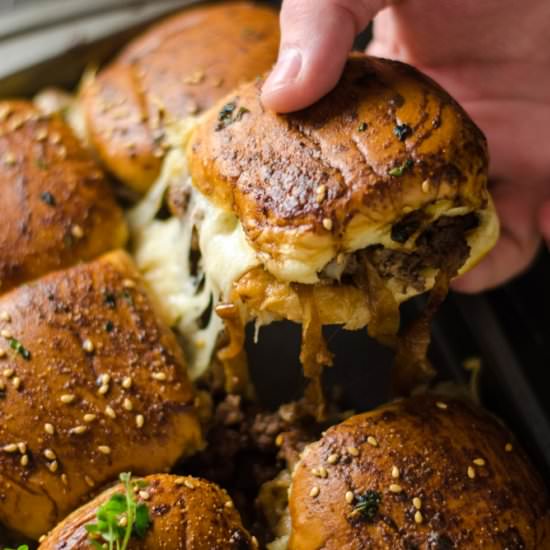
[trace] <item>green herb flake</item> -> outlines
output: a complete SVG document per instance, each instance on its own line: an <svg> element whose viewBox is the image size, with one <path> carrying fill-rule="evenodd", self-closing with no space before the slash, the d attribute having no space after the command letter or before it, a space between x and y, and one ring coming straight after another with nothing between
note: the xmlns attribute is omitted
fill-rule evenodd
<svg viewBox="0 0 550 550"><path fill-rule="evenodd" d="M365 122L361 122L358 127L357 130L359 132L363 132L367 130L368 128L368 124Z"/></svg>
<svg viewBox="0 0 550 550"><path fill-rule="evenodd" d="M13 337L8 339L9 344L11 349L12 349L18 353L27 361L31 359L31 355L30 351L26 349L20 341Z"/></svg>
<svg viewBox="0 0 550 550"><path fill-rule="evenodd" d="M412 135L413 132L411 127L409 125L405 124L399 124L394 127L393 132L396 137L402 142Z"/></svg>
<svg viewBox="0 0 550 550"><path fill-rule="evenodd" d="M28 545L24 544L26 545L20 545L15 549L8 548L4 548L4 550L29 550L29 549Z"/></svg>
<svg viewBox="0 0 550 550"><path fill-rule="evenodd" d="M391 176L399 177L403 175L405 171L409 170L414 164L414 163L411 159L407 159L402 165L394 167L387 172Z"/></svg>
<svg viewBox="0 0 550 550"><path fill-rule="evenodd" d="M119 477L124 489L124 493L115 493L96 511L96 522L85 526L91 544L97 548L108 548L108 550L127 550L131 537L143 538L151 525L149 510L146 504L135 501L135 490L141 486L139 481L131 480L131 473L122 473Z"/></svg>
<svg viewBox="0 0 550 550"><path fill-rule="evenodd" d="M218 122L215 128L215 131L219 131L225 128L235 122L240 121L245 114L251 111L246 107L242 106L237 109L237 106L235 102L229 102L223 106L218 115Z"/></svg>
<svg viewBox="0 0 550 550"><path fill-rule="evenodd" d="M45 170L49 167L48 166L46 162L43 158L39 157L35 160L35 162L36 166L41 170Z"/></svg>
<svg viewBox="0 0 550 550"><path fill-rule="evenodd" d="M353 513L354 517L358 517L364 521L373 521L376 516L377 515L382 498L380 492L369 490L362 495L356 497L356 502L353 509Z"/></svg>
<svg viewBox="0 0 550 550"><path fill-rule="evenodd" d="M50 206L55 206L56 202L55 198L50 192L46 191L42 193L40 197L42 201L46 204Z"/></svg>

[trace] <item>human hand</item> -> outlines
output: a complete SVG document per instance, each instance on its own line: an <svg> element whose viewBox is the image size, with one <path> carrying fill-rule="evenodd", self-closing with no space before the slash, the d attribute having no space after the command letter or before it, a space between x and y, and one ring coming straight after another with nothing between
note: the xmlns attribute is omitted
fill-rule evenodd
<svg viewBox="0 0 550 550"><path fill-rule="evenodd" d="M514 0L403 0L396 2L385 0L285 0L281 14L282 37L279 61L263 88L262 99L266 106L280 112L287 112L306 107L328 92L338 81L354 38L379 11L374 27L374 38L368 49L370 54L401 60L414 65L437 81L457 99L487 136L491 158L490 176L492 193L501 222L501 236L496 246L477 267L452 283L455 289L466 292L475 292L498 285L527 268L537 251L543 236L550 244L550 48L547 31L550 26L550 3L546 0L532 0L528 3Z"/></svg>

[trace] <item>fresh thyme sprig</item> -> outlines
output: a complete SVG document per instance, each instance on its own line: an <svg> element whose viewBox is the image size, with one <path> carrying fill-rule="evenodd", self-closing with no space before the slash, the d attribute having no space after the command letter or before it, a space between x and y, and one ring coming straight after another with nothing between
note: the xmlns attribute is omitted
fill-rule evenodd
<svg viewBox="0 0 550 550"><path fill-rule="evenodd" d="M151 523L148 509L146 503L138 503L135 499L135 489L144 487L142 480L135 481L131 479L131 473L122 473L119 477L125 489L124 493L117 492L112 495L109 500L99 507L96 513L96 523L86 525L85 527L89 535L90 541L96 549L104 549L103 543L108 543L108 550L126 550L132 535L143 539Z"/></svg>

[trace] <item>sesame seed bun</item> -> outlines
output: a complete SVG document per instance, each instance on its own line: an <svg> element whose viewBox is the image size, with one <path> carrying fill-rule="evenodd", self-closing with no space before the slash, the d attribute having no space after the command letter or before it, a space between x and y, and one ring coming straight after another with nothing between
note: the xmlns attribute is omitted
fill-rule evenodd
<svg viewBox="0 0 550 550"><path fill-rule="evenodd" d="M430 549L460 548L465 549L546 548L550 543L549 516L549 500L541 479L507 429L485 412L466 402L423 396L392 403L369 413L357 415L329 429L319 441L307 447L293 473L289 506L292 525L288 550L377 549L415 548Z"/></svg>
<svg viewBox="0 0 550 550"><path fill-rule="evenodd" d="M171 331L162 323L130 258L125 252L117 251L92 262L51 274L7 294L0 299L0 344L2 369L0 401L0 521L18 533L33 538L41 536L104 484L115 479L120 471L131 471L139 475L168 470L181 456L192 452L202 445L201 430L193 407L194 397L181 351Z"/></svg>
<svg viewBox="0 0 550 550"><path fill-rule="evenodd" d="M89 140L108 169L127 185L139 192L145 192L157 177L168 143L167 133L171 125L191 116L195 116L209 107L240 83L251 79L269 69L276 59L279 37L277 13L273 10L250 2L225 2L217 4L190 8L158 24L129 44L113 62L103 70L83 90L82 101Z"/></svg>
<svg viewBox="0 0 550 550"><path fill-rule="evenodd" d="M321 316L323 322L350 323L355 329L367 323L372 311L340 277L349 256L363 250L378 250L371 260L398 303L433 286L437 272L461 241L464 252L456 270L461 274L477 262L495 244L499 225L487 187L488 156L485 138L461 107L439 86L413 68L402 63L356 54L351 55L338 86L309 109L283 116L264 109L260 100L261 82L249 82L229 94L201 120L190 141L186 154L194 186L214 205L237 216L249 244L253 247L265 273L257 276L255 295L272 296L261 289L286 284L289 294L296 293L292 283L323 286L316 308L334 313ZM249 306L257 312L278 315L270 299L251 301ZM288 308L292 319L304 318L298 295L292 297L282 309ZM453 223L458 224L445 243L437 244L437 236ZM244 289L236 289L245 303L250 299L250 273ZM415 262L422 253L414 280L408 279L409 264ZM327 278L327 266L340 274ZM343 304L338 311L328 302ZM436 261L428 259L443 250Z"/></svg>
<svg viewBox="0 0 550 550"><path fill-rule="evenodd" d="M152 522L143 539L132 538L129 547L133 550L187 549L192 550L253 550L258 547L256 541L243 527L239 515L227 493L216 485L202 479L159 474L149 476L143 479L145 495L137 495L136 500L146 504ZM75 511L53 530L39 547L40 550L56 550L60 548L67 550L87 550L93 548L84 525L95 522L97 509L115 493L125 491L120 484L105 491L96 498Z"/></svg>
<svg viewBox="0 0 550 550"><path fill-rule="evenodd" d="M0 235L0 293L54 270L92 259L109 250L123 246L126 240L127 232L122 212L117 205L104 174L59 116L45 116L27 101L0 101L0 191L3 217Z"/></svg>

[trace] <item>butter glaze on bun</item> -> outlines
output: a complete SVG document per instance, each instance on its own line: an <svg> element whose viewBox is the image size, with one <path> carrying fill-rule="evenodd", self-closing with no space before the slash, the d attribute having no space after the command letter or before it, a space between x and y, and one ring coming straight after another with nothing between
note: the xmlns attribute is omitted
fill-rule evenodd
<svg viewBox="0 0 550 550"><path fill-rule="evenodd" d="M329 429L319 441L307 447L293 473L290 495L291 534L288 550L348 550L414 548L425 550L458 549L484 549L491 550L517 549L534 550L550 546L549 514L550 506L544 483L508 430L487 413L469 403L430 396L422 396L389 404L371 412L357 415Z"/></svg>
<svg viewBox="0 0 550 550"><path fill-rule="evenodd" d="M205 480L187 476L183 477L164 474L147 476L142 481L147 498L138 494L136 500L146 504L152 522L143 539L132 537L128 548L132 550L256 550L258 546L255 540L243 527L238 513L230 497L223 489ZM40 546L38 550L90 550L94 549L84 525L95 522L97 509L116 492L123 492L123 487L118 485L105 491L93 500L75 511L53 530Z"/></svg>
<svg viewBox="0 0 550 550"><path fill-rule="evenodd" d="M2 229L0 233L0 293L52 271L95 258L101 254L125 244L127 231L122 211L116 204L112 191L102 171L59 116L43 114L29 102L18 100L0 101L0 186L2 217Z"/></svg>
<svg viewBox="0 0 550 550"><path fill-rule="evenodd" d="M223 2L216 4L190 8L156 25L128 45L117 58L84 87L82 98L88 138L105 166L122 181L138 192L145 192L158 175L169 143L168 131L171 126L189 117L198 115L239 84L264 73L276 60L279 37L277 12L267 7L248 2Z"/></svg>
<svg viewBox="0 0 550 550"><path fill-rule="evenodd" d="M37 539L105 484L116 479L120 471L131 471L138 475L167 471L183 456L191 453L202 446L201 429L194 408L194 396L181 351L172 332L161 320L131 259L125 252L116 251L89 263L51 274L7 294L0 299L0 347L3 351L0 396L0 522L22 535Z"/></svg>

